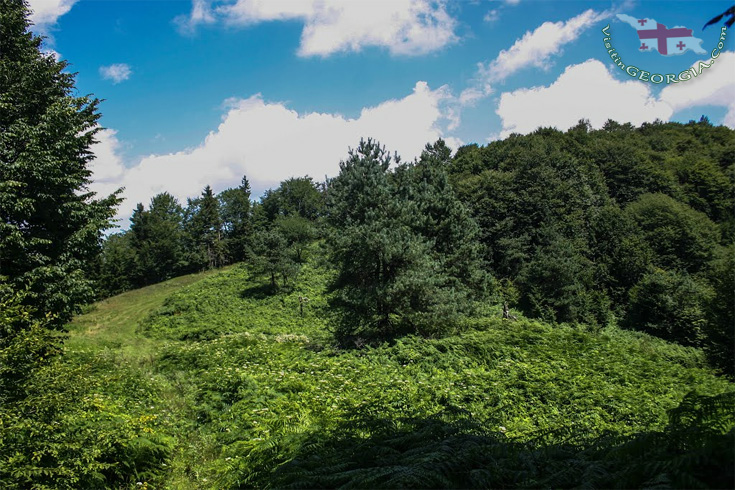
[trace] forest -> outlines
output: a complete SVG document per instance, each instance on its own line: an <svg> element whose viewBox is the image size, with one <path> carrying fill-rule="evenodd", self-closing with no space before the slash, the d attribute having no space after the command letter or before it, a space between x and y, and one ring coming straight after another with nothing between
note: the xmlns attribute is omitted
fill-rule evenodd
<svg viewBox="0 0 735 490"><path fill-rule="evenodd" d="M367 135L346 151L337 175L320 182L308 176L291 177L258 198L244 175L239 186L216 192L209 186L183 203L166 191L138 204L90 192L92 148L99 130L99 99L77 94L68 64L40 51L41 39L29 33L26 5L12 0L0 1L0 485L8 489L97 488L556 488L589 487L732 488L735 476L735 131L708 121L631 124L609 121L599 130L583 120L567 131L545 128L480 145L451 148L442 140L427 143L419 158L407 162ZM120 206L134 207L129 225L113 222Z"/></svg>
<svg viewBox="0 0 735 490"><path fill-rule="evenodd" d="M252 203L248 181L215 195L209 186L183 206L167 192L153 197L147 208L139 203L132 216L130 230L108 237L91 273L98 295L108 296L178 276L244 261L269 278L271 291L290 290L310 247L317 246L324 267L334 271L332 307L342 316L333 327L342 345L378 343L406 334L431 336L454 330L460 318L472 316L483 305L506 304L527 316L555 324L564 323L603 327L612 323L707 352L713 366L732 376L735 319L732 315L735 224L733 188L735 141L732 129L713 126L703 117L699 122L646 124L638 128L609 121L602 130L593 131L585 121L566 133L547 128L488 144L461 146L454 155L442 140L427 145L419 160L403 164L376 141L362 140L341 164L340 175L321 184L309 177L291 178Z"/></svg>

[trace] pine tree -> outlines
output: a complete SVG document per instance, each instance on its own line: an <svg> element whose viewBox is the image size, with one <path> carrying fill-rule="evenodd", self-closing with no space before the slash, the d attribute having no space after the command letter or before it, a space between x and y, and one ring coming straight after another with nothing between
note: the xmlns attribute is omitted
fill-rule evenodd
<svg viewBox="0 0 735 490"><path fill-rule="evenodd" d="M184 242L183 238L182 209L178 202L171 194L165 192L152 197L149 210L145 210L140 203L131 217L131 242L136 254L136 262L137 266L135 282L140 286L157 283L175 276L184 271L186 261L183 250Z"/></svg>
<svg viewBox="0 0 735 490"><path fill-rule="evenodd" d="M417 204L417 213L411 219L413 229L432 243L433 252L454 284L455 289L470 296L481 297L487 294L492 283L491 277L486 273L487 267L483 260L483 251L479 242L480 236L480 229L467 208L459 199L450 182L447 170L451 161L451 151L441 139L433 144L427 144L418 162L409 169L410 178L409 185L413 190L409 192L410 198Z"/></svg>
<svg viewBox="0 0 735 490"><path fill-rule="evenodd" d="M247 177L243 177L241 185L233 189L227 189L218 195L222 221L222 227L229 260L233 262L242 261L247 257L251 243L253 230L251 212L251 189Z"/></svg>
<svg viewBox="0 0 735 490"><path fill-rule="evenodd" d="M452 327L465 300L447 266L447 255L435 250L437 232L430 222L421 222L422 202L419 197L426 193L415 186L404 167L394 175L389 169L393 158L379 144L369 139L361 143L340 166L340 175L332 181L328 191L327 217L332 229L329 237L333 262L337 270L335 303L345 313L336 333L345 341L351 340L357 343L388 338L405 333L434 334Z"/></svg>
<svg viewBox="0 0 735 490"><path fill-rule="evenodd" d="M88 190L91 174L88 166L93 157L91 148L98 130L98 100L89 96L75 97L74 75L66 72L67 63L40 52L42 40L29 33L28 8L21 0L0 0L0 280L7 281L14 290L25 290L24 300L35 308L39 315L54 314L56 326L66 322L80 305L93 297L91 282L84 271L100 250L102 229L108 228L119 200L115 194L99 200Z"/></svg>
<svg viewBox="0 0 735 490"><path fill-rule="evenodd" d="M201 251L206 267L213 268L223 265L224 259L224 244L222 240L222 224L218 201L209 185L207 185L199 198L190 202L191 212L190 233L196 247Z"/></svg>
<svg viewBox="0 0 735 490"><path fill-rule="evenodd" d="M256 255L255 265L257 270L261 273L265 274L270 278L271 288L274 292L278 290L278 279L280 279L283 286L288 286L289 281L298 274L299 270L298 264L292 260L288 245L286 240L278 230L263 230L256 235L254 242L254 251Z"/></svg>

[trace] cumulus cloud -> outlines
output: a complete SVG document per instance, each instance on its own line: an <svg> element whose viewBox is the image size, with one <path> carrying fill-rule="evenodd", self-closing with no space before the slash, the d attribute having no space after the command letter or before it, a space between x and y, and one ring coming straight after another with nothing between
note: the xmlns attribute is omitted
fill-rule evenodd
<svg viewBox="0 0 735 490"><path fill-rule="evenodd" d="M115 84L116 84L129 79L132 74L132 71L129 65L122 63L118 63L107 66L102 66L98 69L100 74L104 79L111 80Z"/></svg>
<svg viewBox="0 0 735 490"><path fill-rule="evenodd" d="M459 96L458 101L461 106L473 106L477 101L482 99L491 94L494 91L490 85L487 85L483 87L470 87L462 91Z"/></svg>
<svg viewBox="0 0 735 490"><path fill-rule="evenodd" d="M574 41L585 31L601 19L610 15L606 12L599 13L591 9L564 22L546 22L532 31L527 32L508 49L501 51L495 59L487 65L481 66L481 77L493 82L503 80L525 67L530 66L544 69L548 69L551 57L561 54L563 46Z"/></svg>
<svg viewBox="0 0 735 490"><path fill-rule="evenodd" d="M121 155L121 144L117 137L117 131L109 129L103 129L97 133L96 137L97 141L93 148L95 157L90 164L93 182L90 188L99 194L105 196L114 192L123 185L122 178L126 171Z"/></svg>
<svg viewBox="0 0 735 490"><path fill-rule="evenodd" d="M702 69L701 74L686 81L668 85L656 96L652 90L653 85L632 79L621 81L615 79L607 67L600 61L591 59L579 64L570 66L549 86L524 88L501 94L497 112L502 121L502 130L499 136L505 137L512 133L528 133L543 125L565 130L575 125L581 119L588 119L593 127L599 128L609 119L638 125L658 119L668 122L677 111L694 107L707 106L725 107L727 111L723 121L724 125L735 128L735 80L731 77L735 70L735 51L722 52L710 67ZM699 60L691 66L699 72Z"/></svg>
<svg viewBox="0 0 735 490"><path fill-rule="evenodd" d="M68 12L78 0L29 0L29 5L32 12L30 17L31 21L35 24L35 28L45 34L47 33L49 28L55 24L59 18Z"/></svg>
<svg viewBox="0 0 735 490"><path fill-rule="evenodd" d="M461 109L468 106L473 106L479 101L494 93L493 85L504 80L516 72L526 67L531 66L543 69L548 69L551 63L551 57L561 54L563 46L574 41L586 30L600 20L610 15L609 11L600 13L593 10L588 10L566 21L544 23L532 31L528 31L508 49L500 51L496 58L490 62L477 64L477 73L468 87L463 90L459 96L457 106L454 110L455 127L459 125ZM499 14L496 9L489 13L485 20L494 21ZM517 4L517 1L505 3Z"/></svg>
<svg viewBox="0 0 735 490"><path fill-rule="evenodd" d="M188 197L197 196L208 183L217 191L238 185L243 175L247 176L254 188L266 189L291 176L310 175L318 179L337 174L339 161L346 158L348 147L356 146L361 137L375 137L391 151L396 151L406 160L419 155L425 144L443 136L439 122L444 118L441 103L451 96L445 86L432 91L425 82L417 82L412 93L403 98L387 101L375 107L364 108L356 119L349 119L337 114L317 113L298 114L281 103L267 102L259 94L249 98L228 101L229 108L218 128L210 133L198 147L170 154L146 156L129 168L124 167L119 156L119 143L113 131L102 133L94 152L98 157L94 166L92 190L105 194L124 186L127 200L121 207L120 218L127 218L137 202L147 203L157 193L168 191L183 202ZM449 146L457 147L461 142L446 137Z"/></svg>
<svg viewBox="0 0 735 490"><path fill-rule="evenodd" d="M671 106L674 111L705 105L723 106L728 109L722 124L735 129L735 79L732 75L735 71L735 52L720 52L714 63L708 68L703 68L701 74L687 81L669 85L661 91L660 99ZM698 72L699 60L691 66Z"/></svg>
<svg viewBox="0 0 735 490"><path fill-rule="evenodd" d="M670 104L655 97L649 85L635 80L619 81L615 79L604 64L597 60L591 59L579 64L570 66L549 86L525 88L501 94L497 112L502 120L502 129L500 137L504 138L512 133L529 133L541 126L555 127L561 130L565 130L577 124L580 119L588 119L593 127L599 128L609 119L623 122L630 122L636 125L657 119L668 120L674 111Z"/></svg>
<svg viewBox="0 0 735 490"><path fill-rule="evenodd" d="M303 56L327 56L341 52L357 52L366 47L385 47L393 55L419 55L438 50L457 41L454 31L457 23L448 13L442 0L393 0L377 4L370 0L303 0L299 1L281 0L240 0L213 8L203 0L194 0L190 17L177 20L183 31L189 31L199 24L213 23L217 19L230 26L244 26L271 21L299 21L304 23L298 55Z"/></svg>

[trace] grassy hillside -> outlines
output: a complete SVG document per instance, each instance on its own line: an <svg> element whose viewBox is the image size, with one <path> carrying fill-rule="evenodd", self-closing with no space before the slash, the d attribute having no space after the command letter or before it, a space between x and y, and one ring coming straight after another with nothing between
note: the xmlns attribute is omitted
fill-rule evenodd
<svg viewBox="0 0 735 490"><path fill-rule="evenodd" d="M326 273L307 264L292 291L271 294L266 279L254 278L244 265L182 278L108 299L74 320L65 353L55 368L76 372L78 409L88 417L120 423L128 431L120 444L146 463L127 469L130 485L166 488L226 488L300 485L323 486L354 484L365 486L556 486L621 483L641 485L653 469L619 475L621 461L639 446L665 450L675 425L666 412L680 405L689 391L713 396L733 391L733 385L710 372L700 351L671 344L646 335L609 328L601 330L549 325L524 319L514 322L501 321L500 315L473 320L462 333L438 339L405 338L392 345L356 350L339 350L331 338L325 297ZM699 414L706 403L714 405L708 414L731 406L731 398L699 399L691 396L683 409ZM672 484L693 476L664 471ZM298 296L310 298L300 315ZM625 466L642 463L635 456Z"/></svg>

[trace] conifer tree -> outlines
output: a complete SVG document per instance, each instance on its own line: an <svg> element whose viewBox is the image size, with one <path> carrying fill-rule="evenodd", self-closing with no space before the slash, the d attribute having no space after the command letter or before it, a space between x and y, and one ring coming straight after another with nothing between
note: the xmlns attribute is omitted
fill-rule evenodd
<svg viewBox="0 0 735 490"><path fill-rule="evenodd" d="M219 203L210 186L208 184L198 199L190 202L190 207L194 208L191 213L191 225L190 232L196 245L201 251L205 263L207 267L212 268L218 267L222 265L224 260L224 249L222 239L222 224L219 207Z"/></svg>
<svg viewBox="0 0 735 490"><path fill-rule="evenodd" d="M220 206L223 233L229 258L233 262L245 260L251 245L253 230L251 212L251 190L248 178L244 176L239 187L221 192L218 197Z"/></svg>
<svg viewBox="0 0 735 490"><path fill-rule="evenodd" d="M41 52L41 39L29 32L28 9L22 0L0 0L0 280L8 283L13 290L25 290L24 299L41 315L54 313L56 326L65 323L79 306L93 297L91 282L84 271L100 250L102 229L108 228L119 200L115 194L99 200L88 190L91 174L89 164L93 157L91 148L99 128L98 100L90 96L75 97L74 75L65 71L67 64Z"/></svg>
<svg viewBox="0 0 735 490"><path fill-rule="evenodd" d="M96 277L96 290L98 298L104 298L124 292L137 286L136 278L139 277L137 255L136 251L132 244L132 233L128 231L108 236L103 245L102 251L97 268Z"/></svg>
<svg viewBox="0 0 735 490"><path fill-rule="evenodd" d="M443 269L454 284L455 289L476 297L480 297L487 293L491 285L491 278L486 272L486 265L482 259L483 251L479 242L480 229L467 208L459 199L450 182L447 170L451 162L451 150L442 139L433 144L427 144L418 162L410 167L409 197L416 202L417 212L411 219L413 229L432 243L433 252L441 262Z"/></svg>
<svg viewBox="0 0 735 490"><path fill-rule="evenodd" d="M404 167L394 175L389 169L393 158L378 143L369 139L350 152L348 159L340 164L340 173L328 189L327 217L332 228L329 239L332 249L332 260L337 269L335 304L345 313L336 333L344 340L351 340L359 344L365 341L388 338L405 333L433 334L452 327L465 300L446 265L447 255L435 250L437 232L431 222L421 223L422 201L416 196L425 194L423 189L418 191Z"/></svg>
<svg viewBox="0 0 735 490"><path fill-rule="evenodd" d="M136 281L140 286L156 283L170 278L182 272L185 266L185 259L183 249L182 209L178 202L171 194L164 192L153 197L147 211L139 204L132 216L130 229L132 245L135 251L137 267Z"/></svg>
<svg viewBox="0 0 735 490"><path fill-rule="evenodd" d="M256 235L254 242L254 251L256 255L255 265L257 270L270 278L271 288L274 292L278 290L278 280L280 279L284 287L289 285L289 281L299 273L299 265L293 261L289 253L289 248L286 240L277 228L272 230L263 230Z"/></svg>

